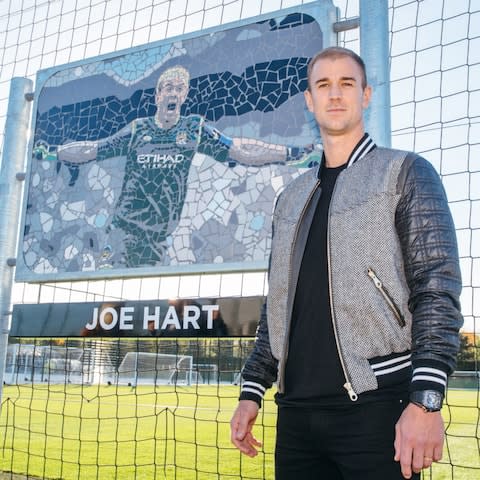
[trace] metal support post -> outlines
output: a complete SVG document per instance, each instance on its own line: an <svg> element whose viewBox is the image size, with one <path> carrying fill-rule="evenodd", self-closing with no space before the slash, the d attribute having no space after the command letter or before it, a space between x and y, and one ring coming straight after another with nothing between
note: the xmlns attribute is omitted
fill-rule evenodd
<svg viewBox="0 0 480 480"><path fill-rule="evenodd" d="M5 126L5 137L3 155L0 167L0 321L0 406L2 398L3 387L11 314L10 310L12 289L14 278L14 269L16 253L22 197L22 192L27 146L31 106L31 94L33 83L30 79L15 77L11 81L8 107Z"/></svg>
<svg viewBox="0 0 480 480"><path fill-rule="evenodd" d="M371 103L366 115L366 125L368 131L377 144L387 147L391 147L391 115L389 61L389 29L388 0L360 0L360 53L366 65L368 81L373 89L373 95Z"/></svg>

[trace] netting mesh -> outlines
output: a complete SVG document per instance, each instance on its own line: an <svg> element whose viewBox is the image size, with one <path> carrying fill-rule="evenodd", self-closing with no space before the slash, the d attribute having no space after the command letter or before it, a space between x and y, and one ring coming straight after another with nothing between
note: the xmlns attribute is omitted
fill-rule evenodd
<svg viewBox="0 0 480 480"><path fill-rule="evenodd" d="M229 478L272 479L275 410L270 392L258 423L257 434L265 442L261 453L254 461L243 458L229 444L228 422L238 397L239 370L252 346L252 340L224 340L30 339L11 339L8 353L0 421L2 443L0 470L33 478ZM462 301L465 325L458 370L451 380L444 413L447 425L446 449L442 462L423 474L425 479L474 479L480 472L479 438L479 345L480 261L480 2L464 0L390 0L392 129L392 147L413 149L430 160L442 176L457 227L464 287ZM167 0L163 1L79 0L74 1L0 0L0 149L3 149L3 135L10 80L14 75L34 78L37 70L123 49L306 3L298 0L265 0L254 2L243 0ZM72 302L183 297L208 297L264 295L267 290L265 273L235 273L120 280L14 285L13 303ZM167 382L118 383L118 369L126 355L145 352L158 359L166 355L189 359L188 381L178 382L178 371ZM337 0L341 19L359 15L358 0ZM359 30L350 30L339 35L340 44L359 51ZM177 370L186 378L184 367Z"/></svg>
<svg viewBox="0 0 480 480"><path fill-rule="evenodd" d="M238 398L238 373L251 346L250 340L144 340L108 339L26 341L12 346L17 356L7 369L2 417L4 469L47 478L238 478L241 471L244 478L272 478L272 444L275 415L271 399L263 412L259 432L265 438L266 452L250 464L245 463L241 469L239 455L229 444L229 418ZM83 352L82 371L74 361L66 361L61 352L70 352L70 359L77 358L76 353ZM210 377L206 373L205 365L209 365ZM60 356L63 361L51 362ZM168 364L174 368L164 368Z"/></svg>

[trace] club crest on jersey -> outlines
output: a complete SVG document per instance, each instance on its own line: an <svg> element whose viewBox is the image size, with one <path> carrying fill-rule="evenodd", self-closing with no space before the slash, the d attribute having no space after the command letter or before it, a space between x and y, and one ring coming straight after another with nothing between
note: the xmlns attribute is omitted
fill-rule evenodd
<svg viewBox="0 0 480 480"><path fill-rule="evenodd" d="M186 144L188 139L187 134L186 132L179 132L176 137L176 144L179 145L184 145Z"/></svg>
<svg viewBox="0 0 480 480"><path fill-rule="evenodd" d="M176 165L182 162L185 158L183 154L166 154L153 153L149 154L137 154L137 163L146 169L171 168Z"/></svg>

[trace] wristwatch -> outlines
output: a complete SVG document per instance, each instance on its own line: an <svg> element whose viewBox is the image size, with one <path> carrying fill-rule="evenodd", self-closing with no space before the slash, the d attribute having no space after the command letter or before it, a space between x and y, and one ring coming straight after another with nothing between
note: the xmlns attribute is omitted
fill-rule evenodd
<svg viewBox="0 0 480 480"><path fill-rule="evenodd" d="M436 412L441 410L443 401L443 396L440 392L433 390L425 390L421 391L415 391L410 394L410 402L413 403L423 409L426 413L432 412Z"/></svg>

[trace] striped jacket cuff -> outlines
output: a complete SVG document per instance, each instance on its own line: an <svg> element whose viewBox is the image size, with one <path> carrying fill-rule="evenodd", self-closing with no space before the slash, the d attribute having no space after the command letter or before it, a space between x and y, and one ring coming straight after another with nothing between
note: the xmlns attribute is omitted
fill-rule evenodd
<svg viewBox="0 0 480 480"><path fill-rule="evenodd" d="M388 388L394 385L402 384L411 381L412 368L411 353L410 351L405 351L403 352L398 352L388 355L381 356L369 359L369 362L378 384L378 389Z"/></svg>
<svg viewBox="0 0 480 480"><path fill-rule="evenodd" d="M416 362L414 365L410 390L412 391L427 390L434 390L439 392L444 396L446 391L448 375L445 370L441 368L443 366L434 361L428 364L420 365Z"/></svg>
<svg viewBox="0 0 480 480"><path fill-rule="evenodd" d="M240 395L239 400L252 400L256 402L260 407L264 396L266 392L266 387L259 383L251 380L244 380L242 386Z"/></svg>

